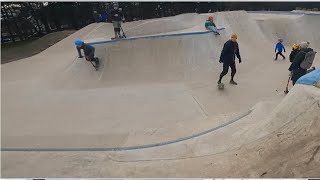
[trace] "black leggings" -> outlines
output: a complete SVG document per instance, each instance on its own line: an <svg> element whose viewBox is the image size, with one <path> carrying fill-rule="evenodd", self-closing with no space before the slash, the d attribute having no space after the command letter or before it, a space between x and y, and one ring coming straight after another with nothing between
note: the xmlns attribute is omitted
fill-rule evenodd
<svg viewBox="0 0 320 180"><path fill-rule="evenodd" d="M285 57L282 53L282 51L280 51L276 53L276 59L275 57L276 61L278 59L278 55L281 55L285 60Z"/></svg>
<svg viewBox="0 0 320 180"><path fill-rule="evenodd" d="M224 75L225 76L228 72L229 66L231 69L231 79L232 81L236 73L236 67L235 63L228 64L224 63L223 66L223 71L221 72L219 81L221 81Z"/></svg>
<svg viewBox="0 0 320 180"><path fill-rule="evenodd" d="M120 33L120 30L122 29L118 28L114 28L114 32L116 33Z"/></svg>

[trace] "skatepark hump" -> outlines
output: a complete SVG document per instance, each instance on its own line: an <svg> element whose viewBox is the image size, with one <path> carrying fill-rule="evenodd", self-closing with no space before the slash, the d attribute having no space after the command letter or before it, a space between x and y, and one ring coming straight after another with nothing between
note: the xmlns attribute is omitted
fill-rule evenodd
<svg viewBox="0 0 320 180"><path fill-rule="evenodd" d="M318 31L320 27L320 16L316 14L290 13L282 14L249 13L244 11L214 12L217 26L226 28L217 36L205 30L203 24L209 14L186 14L170 17L124 23L123 28L129 39L118 41L109 41L113 34L112 23L95 23L87 26L35 56L2 65L2 172L4 177L29 176L63 177L79 175L76 167L80 162L82 172L80 176L137 177L157 177L161 176L174 177L226 176L231 177L268 177L319 176L320 158L319 154L320 100L319 88L298 84L291 89L287 96L283 92L288 78L290 61L284 60L274 61L274 46L279 36L283 37L288 56L293 42L310 41L312 48L320 52L320 39ZM230 73L224 77L225 89L221 91L216 86L223 65L218 62L224 44L233 32L237 33L242 63L237 63L236 86L228 84ZM83 59L78 59L76 50L72 42L76 39L82 39L96 48L96 55L101 59L101 69L97 71ZM319 67L319 53L313 65ZM41 165L53 160L49 167ZM106 167L97 172L97 167Z"/></svg>

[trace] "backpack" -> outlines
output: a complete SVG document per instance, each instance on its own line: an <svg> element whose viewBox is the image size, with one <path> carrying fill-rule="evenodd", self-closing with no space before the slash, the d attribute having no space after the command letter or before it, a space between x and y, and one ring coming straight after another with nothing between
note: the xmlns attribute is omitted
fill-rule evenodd
<svg viewBox="0 0 320 180"><path fill-rule="evenodd" d="M315 58L316 52L314 51L310 51L306 53L305 56L304 60L301 62L300 67L303 69L309 69L312 65L313 62Z"/></svg>

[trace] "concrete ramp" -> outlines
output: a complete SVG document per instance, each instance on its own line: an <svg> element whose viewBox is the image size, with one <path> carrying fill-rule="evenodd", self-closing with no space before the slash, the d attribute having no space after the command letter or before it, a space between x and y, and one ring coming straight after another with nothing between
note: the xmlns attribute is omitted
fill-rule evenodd
<svg viewBox="0 0 320 180"><path fill-rule="evenodd" d="M221 38L216 38L213 34L209 34L188 36L189 37L180 37L145 39L121 42L106 46L106 58L105 68L101 80L104 81L112 81L132 83L133 82L164 82L187 81L204 80L211 79L220 68L218 60L220 55L219 52L221 48L219 45L223 43Z"/></svg>
<svg viewBox="0 0 320 180"><path fill-rule="evenodd" d="M304 86L297 84L288 95L283 94L289 73L288 68L290 64L287 60L274 61L274 46L279 36L284 37L288 58L291 43L298 41L311 41L311 47L319 51L319 19L314 15L262 14L251 14L244 11L214 13L218 27L225 27L220 36L216 36L211 33L160 37L158 35L197 32L205 32L203 25L209 14L188 14L165 18L125 23L124 28L129 36L158 36L108 43L98 43L110 39L113 34L112 24L108 23L91 24L39 54L27 59L2 65L2 131L2 171L4 177L64 177L78 176L89 177L160 177L219 177L268 177L319 176L319 116L319 89L312 86ZM218 62L223 45L233 32L237 33L243 63L237 63L237 73L235 79L239 84L235 86L229 84L230 72L223 80L226 88L222 91L215 87L223 65ZM87 42L95 42L96 54L101 60L102 65L100 71L95 71L91 64L83 59L77 59L77 53L73 44L74 39L83 39ZM319 52L314 63L316 67L320 65Z"/></svg>
<svg viewBox="0 0 320 180"><path fill-rule="evenodd" d="M203 176L221 176L237 177L241 176L264 177L276 177L286 175L283 177L300 176L316 177L319 171L319 158L318 154L320 147L320 134L318 130L320 119L320 93L319 88L311 86L296 85L284 100L269 113L270 108L277 102L275 101L264 102L256 105L253 110L249 115L234 123L224 128L195 139L171 145L161 147L135 151L130 151L113 153L109 155L110 160L130 169L130 165L135 164L135 170L134 176L144 177L147 176L156 177L154 169L158 169L165 164L167 168L174 168L175 172L167 175L171 177L178 177L184 175L193 177L194 172ZM204 161L209 161L210 166L200 170L192 167L202 166ZM162 174L169 171L160 171L156 172ZM140 169L144 169L147 173L141 173ZM278 164L284 165L279 168Z"/></svg>
<svg viewBox="0 0 320 180"><path fill-rule="evenodd" d="M124 24L123 27L125 32L128 37L133 36L149 35L154 34L169 32L177 31L186 29L191 28L195 26L197 26L199 21L204 21L206 17L199 16L199 15L195 13L191 13L189 14L184 14L171 17L163 18L138 21L128 24Z"/></svg>
<svg viewBox="0 0 320 180"><path fill-rule="evenodd" d="M288 17L287 16L283 17L279 17L275 18L275 15L271 15L267 16L259 15L255 16L260 28L263 33L263 37L276 42L277 37L282 37L285 39L284 44L289 47L294 43L298 43L300 42L307 41L312 42L312 47L319 51L320 47L320 37L318 33L314 29L320 28L320 16L315 14L316 15L292 15Z"/></svg>

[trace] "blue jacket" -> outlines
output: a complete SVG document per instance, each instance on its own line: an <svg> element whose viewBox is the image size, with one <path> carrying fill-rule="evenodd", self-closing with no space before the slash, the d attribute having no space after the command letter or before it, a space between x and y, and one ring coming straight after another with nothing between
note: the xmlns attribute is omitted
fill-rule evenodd
<svg viewBox="0 0 320 180"><path fill-rule="evenodd" d="M275 47L275 53L277 49L279 51L277 52L282 52L284 50L285 52L285 48L282 43L277 43Z"/></svg>

